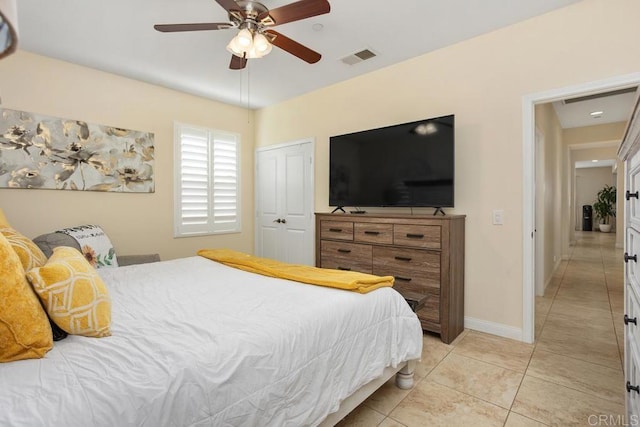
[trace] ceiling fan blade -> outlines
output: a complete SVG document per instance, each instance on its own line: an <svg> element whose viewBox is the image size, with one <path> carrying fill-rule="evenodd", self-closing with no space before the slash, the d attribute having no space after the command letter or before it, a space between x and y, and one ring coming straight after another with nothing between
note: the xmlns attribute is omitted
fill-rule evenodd
<svg viewBox="0 0 640 427"><path fill-rule="evenodd" d="M246 58L242 58L235 55L232 55L229 68L233 70L239 70L245 68L247 63L247 59Z"/></svg>
<svg viewBox="0 0 640 427"><path fill-rule="evenodd" d="M286 23L304 19L315 16L325 14L330 12L330 3L326 0L301 0L290 4L270 10L258 16L258 21L262 21L266 25L280 25Z"/></svg>
<svg viewBox="0 0 640 427"><path fill-rule="evenodd" d="M301 44L273 30L264 31L269 35L269 39L272 44L305 61L311 64L318 62L321 58L321 54L312 50Z"/></svg>
<svg viewBox="0 0 640 427"><path fill-rule="evenodd" d="M224 8L228 13L232 10L239 10L239 7L237 3L233 0L215 0L218 4Z"/></svg>
<svg viewBox="0 0 640 427"><path fill-rule="evenodd" d="M154 29L161 32L176 32L197 31L216 30L220 30L227 29L233 27L233 25L229 23L191 23L189 24L160 24L154 25Z"/></svg>

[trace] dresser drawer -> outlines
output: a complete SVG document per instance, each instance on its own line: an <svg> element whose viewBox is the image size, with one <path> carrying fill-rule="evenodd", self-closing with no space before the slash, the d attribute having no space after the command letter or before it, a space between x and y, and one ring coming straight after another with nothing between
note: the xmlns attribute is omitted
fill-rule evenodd
<svg viewBox="0 0 640 427"><path fill-rule="evenodd" d="M353 240L353 234L354 226L353 222L341 221L321 221L321 229L320 234L322 239L346 240L351 241Z"/></svg>
<svg viewBox="0 0 640 427"><path fill-rule="evenodd" d="M394 237L393 241L395 245L407 246L432 249L441 249L441 226L437 225L416 225L394 224Z"/></svg>
<svg viewBox="0 0 640 427"><path fill-rule="evenodd" d="M423 307L419 309L417 313L420 319L436 323L440 323L440 296L435 294L427 294L427 298Z"/></svg>
<svg viewBox="0 0 640 427"><path fill-rule="evenodd" d="M409 291L420 293L424 293L430 288L432 293L439 293L440 285L440 253L436 253L422 250L409 249L385 247L373 247L373 272L377 275L387 275L394 276L396 284Z"/></svg>
<svg viewBox="0 0 640 427"><path fill-rule="evenodd" d="M321 241L321 267L335 269L350 271L357 271L372 274L372 247L368 245L363 245L343 242Z"/></svg>
<svg viewBox="0 0 640 427"><path fill-rule="evenodd" d="M393 224L365 223L354 223L354 241L359 242L385 244L393 244Z"/></svg>

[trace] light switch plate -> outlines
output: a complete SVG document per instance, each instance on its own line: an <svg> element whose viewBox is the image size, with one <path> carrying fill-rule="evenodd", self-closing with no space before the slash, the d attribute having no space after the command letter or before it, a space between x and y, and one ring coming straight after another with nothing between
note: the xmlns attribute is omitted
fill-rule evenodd
<svg viewBox="0 0 640 427"><path fill-rule="evenodd" d="M492 215L492 219L493 225L503 225L504 223L504 211L500 209L498 210L493 210Z"/></svg>

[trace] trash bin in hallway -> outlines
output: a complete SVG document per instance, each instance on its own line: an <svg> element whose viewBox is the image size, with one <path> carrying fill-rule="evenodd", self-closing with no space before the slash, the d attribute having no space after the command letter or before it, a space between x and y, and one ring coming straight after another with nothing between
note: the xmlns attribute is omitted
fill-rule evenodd
<svg viewBox="0 0 640 427"><path fill-rule="evenodd" d="M593 209L591 205L583 205L582 208L582 231L592 231L593 227Z"/></svg>

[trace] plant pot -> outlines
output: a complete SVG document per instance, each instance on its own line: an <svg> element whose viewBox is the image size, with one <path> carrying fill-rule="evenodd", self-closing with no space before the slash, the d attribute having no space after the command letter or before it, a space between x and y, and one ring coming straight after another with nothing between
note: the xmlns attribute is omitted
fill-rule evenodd
<svg viewBox="0 0 640 427"><path fill-rule="evenodd" d="M612 224L599 224L599 228L601 232L606 233L607 233L611 232L612 226Z"/></svg>

